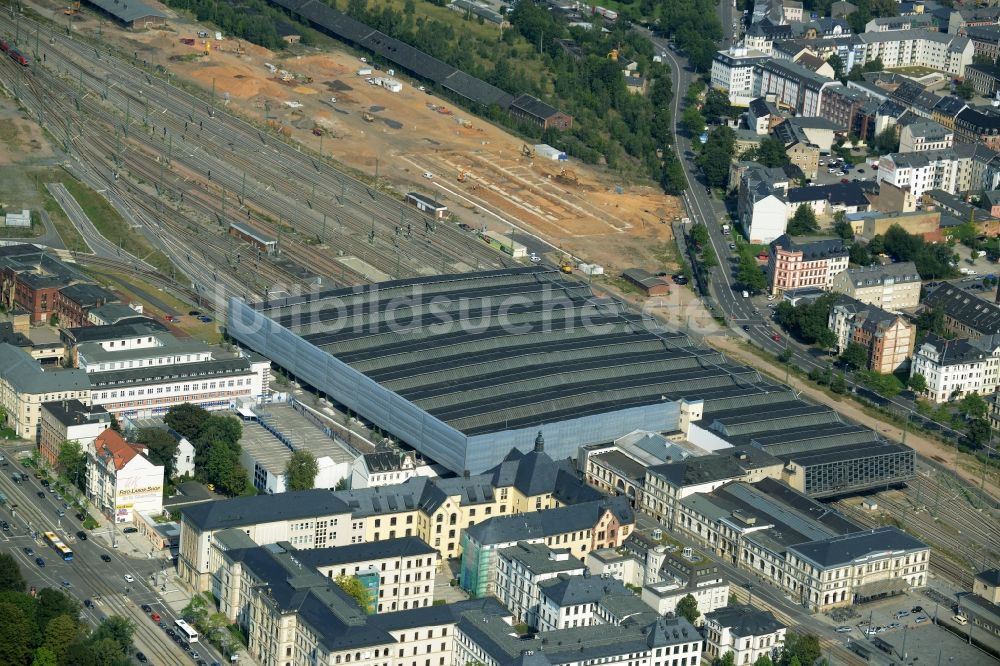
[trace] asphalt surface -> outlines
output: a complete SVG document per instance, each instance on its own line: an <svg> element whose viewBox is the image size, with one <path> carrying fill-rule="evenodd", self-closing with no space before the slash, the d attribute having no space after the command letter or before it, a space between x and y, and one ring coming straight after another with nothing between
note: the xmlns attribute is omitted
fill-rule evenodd
<svg viewBox="0 0 1000 666"><path fill-rule="evenodd" d="M160 615L165 626L170 628L179 616L164 600L164 594L172 592L176 587L168 561L139 554L132 558L132 542L118 535L119 548L111 548L106 528L88 533L88 540L79 540L75 534L83 528L73 515L75 510L60 518L55 511L63 506L31 474L32 470L13 462L0 468L0 489L8 498L8 503L0 508L0 519L10 523L10 530L0 532L1 546L15 557L28 584L37 587L60 588L81 602L90 598L93 608L81 607L81 618L94 625L109 615L120 615L133 621L136 627L134 638L135 649L143 652L155 666L193 664L195 660L174 643L140 608L145 603ZM41 538L32 538L32 532L39 534L53 530L74 552L73 562L63 562ZM193 645L203 660L225 662L214 649L203 641ZM19 485L10 478L13 472L25 472L29 478ZM135 579L130 584L123 578L127 573ZM36 564L36 557L43 558L44 566ZM102 560L101 555L110 557L109 563ZM44 492L44 498L38 497L37 492ZM28 555L25 548L29 548L34 552Z"/></svg>

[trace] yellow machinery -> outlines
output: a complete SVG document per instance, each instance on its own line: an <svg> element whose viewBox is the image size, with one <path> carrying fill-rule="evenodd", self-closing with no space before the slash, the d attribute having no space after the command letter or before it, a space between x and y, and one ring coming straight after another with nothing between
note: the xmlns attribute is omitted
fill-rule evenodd
<svg viewBox="0 0 1000 666"><path fill-rule="evenodd" d="M563 168L556 177L557 180L562 183L575 185L579 182L575 171L571 169Z"/></svg>
<svg viewBox="0 0 1000 666"><path fill-rule="evenodd" d="M466 172L460 172L457 178L458 183L459 182L465 182L467 176Z"/></svg>
<svg viewBox="0 0 1000 666"><path fill-rule="evenodd" d="M363 120L367 122L374 122L375 118L373 114L365 110L362 114Z"/></svg>
<svg viewBox="0 0 1000 666"><path fill-rule="evenodd" d="M569 274L573 273L574 267L568 256L564 256L560 260L560 270L564 273Z"/></svg>
<svg viewBox="0 0 1000 666"><path fill-rule="evenodd" d="M613 61L617 61L619 56L619 50L616 48L611 50L612 51L608 53L608 58Z"/></svg>

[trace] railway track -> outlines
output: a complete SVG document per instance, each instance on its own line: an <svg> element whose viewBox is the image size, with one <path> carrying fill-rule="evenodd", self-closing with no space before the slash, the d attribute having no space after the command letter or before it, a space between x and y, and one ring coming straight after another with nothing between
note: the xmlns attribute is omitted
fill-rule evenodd
<svg viewBox="0 0 1000 666"><path fill-rule="evenodd" d="M203 101L98 48L40 26L48 42L43 49L47 67L63 73L63 83L77 81L76 99L100 97L101 103L125 119L120 128L134 140L140 137L132 126L141 119L162 140L159 147L142 137L143 143L194 175L212 195L237 197L241 210L259 210L258 224L269 225L272 235L279 224L293 226L299 235L316 239L342 254L353 256L394 277L503 265L504 261L493 250L450 225L437 225L402 202L355 179L326 160L311 155L223 111L212 109ZM299 253L309 259L311 268L324 270L328 275L346 272L344 266L329 256L296 248L290 254ZM11 18L0 13L0 29L11 30ZM33 27L33 21L21 20L26 29ZM70 136L74 133L67 127L64 134Z"/></svg>

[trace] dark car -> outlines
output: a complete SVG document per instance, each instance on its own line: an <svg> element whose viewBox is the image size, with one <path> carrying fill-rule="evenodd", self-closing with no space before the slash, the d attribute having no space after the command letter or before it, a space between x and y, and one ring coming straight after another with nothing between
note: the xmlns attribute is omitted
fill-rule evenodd
<svg viewBox="0 0 1000 666"><path fill-rule="evenodd" d="M91 599L87 598L89 599L85 599L83 603L86 608L93 608L94 605Z"/></svg>
<svg viewBox="0 0 1000 666"><path fill-rule="evenodd" d="M41 485L47 487L49 487L50 483L48 480L44 479L41 480Z"/></svg>
<svg viewBox="0 0 1000 666"><path fill-rule="evenodd" d="M169 637L173 639L177 636L176 632L172 629L168 629L167 628L166 633Z"/></svg>
<svg viewBox="0 0 1000 666"><path fill-rule="evenodd" d="M10 526L8 522L4 521L0 521L0 529L5 530L3 531L8 531L10 530Z"/></svg>
<svg viewBox="0 0 1000 666"><path fill-rule="evenodd" d="M105 554L101 554L101 559L105 562L111 562L111 558L109 555Z"/></svg>
<svg viewBox="0 0 1000 666"><path fill-rule="evenodd" d="M744 331L749 332L750 330L750 326L748 325L743 325L742 328Z"/></svg>
<svg viewBox="0 0 1000 666"><path fill-rule="evenodd" d="M839 181L843 184L847 184L851 181L849 180L850 179L844 178Z"/></svg>
<svg viewBox="0 0 1000 666"><path fill-rule="evenodd" d="M84 541L88 539L87 534L83 531L81 530L76 533L76 535L78 539Z"/></svg>
<svg viewBox="0 0 1000 666"><path fill-rule="evenodd" d="M44 559L40 557L36 557L35 559L35 563L40 567L44 567L45 563Z"/></svg>
<svg viewBox="0 0 1000 666"><path fill-rule="evenodd" d="M191 310L193 311L189 311L189 315L197 317L197 316L201 315L201 312L196 310Z"/></svg>
<svg viewBox="0 0 1000 666"><path fill-rule="evenodd" d="M28 547L23 547L23 551L26 555L30 557L34 555L34 552L32 548Z"/></svg>
<svg viewBox="0 0 1000 666"><path fill-rule="evenodd" d="M458 225L460 229L464 231L469 232L473 231L473 228L469 225L465 223L461 223Z"/></svg>
<svg viewBox="0 0 1000 666"><path fill-rule="evenodd" d="M82 522L86 520L87 516L83 512L79 512L75 514L76 519Z"/></svg>
<svg viewBox="0 0 1000 666"><path fill-rule="evenodd" d="M152 612L152 610L151 606L147 604L143 604L142 606L141 604L141 609L146 613L148 614Z"/></svg>
<svg viewBox="0 0 1000 666"><path fill-rule="evenodd" d="M45 493L42 491L37 491L36 493L38 497L44 499L45 497Z"/></svg>
<svg viewBox="0 0 1000 666"><path fill-rule="evenodd" d="M136 653L136 659L141 663L146 663L149 661L144 653L140 651Z"/></svg>
<svg viewBox="0 0 1000 666"><path fill-rule="evenodd" d="M123 529L123 533L127 534L136 533L138 532L138 528L132 527L127 527Z"/></svg>

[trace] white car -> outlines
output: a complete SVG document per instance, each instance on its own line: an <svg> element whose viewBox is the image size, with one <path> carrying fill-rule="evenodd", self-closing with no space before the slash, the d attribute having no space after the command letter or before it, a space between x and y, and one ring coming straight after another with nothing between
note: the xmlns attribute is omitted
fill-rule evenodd
<svg viewBox="0 0 1000 666"><path fill-rule="evenodd" d="M432 179L434 178L434 174L430 172L424 172L422 174L424 178L428 179Z"/></svg>
<svg viewBox="0 0 1000 666"><path fill-rule="evenodd" d="M133 576L129 574L125 574L124 577L125 582L130 583L134 583L134 579L135 580Z"/></svg>
<svg viewBox="0 0 1000 666"><path fill-rule="evenodd" d="M530 261L533 263L539 263L543 260L542 259L538 254L532 253L529 257Z"/></svg>

